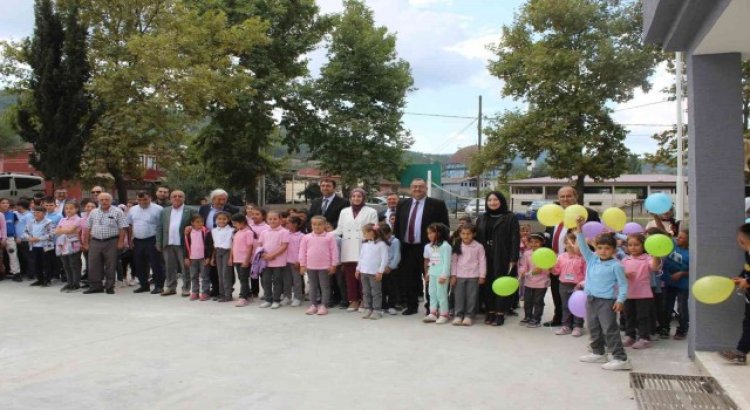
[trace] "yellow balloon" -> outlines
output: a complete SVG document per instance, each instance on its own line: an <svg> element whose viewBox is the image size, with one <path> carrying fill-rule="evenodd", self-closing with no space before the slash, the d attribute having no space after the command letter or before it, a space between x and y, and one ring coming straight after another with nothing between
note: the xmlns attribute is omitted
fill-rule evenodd
<svg viewBox="0 0 750 410"><path fill-rule="evenodd" d="M569 228L573 228L577 227L577 221L581 216L585 221L588 217L588 212L584 206L580 205L570 205L565 210L564 219L564 223L565 227Z"/></svg>
<svg viewBox="0 0 750 410"><path fill-rule="evenodd" d="M563 221L564 214L564 210L560 205L554 204L546 204L540 208L537 212L537 218L539 222L543 225L548 227L552 227L556 226Z"/></svg>
<svg viewBox="0 0 750 410"><path fill-rule="evenodd" d="M700 302L707 304L717 304L727 300L735 289L735 284L730 278L714 275L705 276L695 281L692 290L694 297Z"/></svg>
<svg viewBox="0 0 750 410"><path fill-rule="evenodd" d="M627 216L625 212L619 208L613 207L606 209L602 215L602 222L611 229L616 232L621 231L625 227L627 220Z"/></svg>

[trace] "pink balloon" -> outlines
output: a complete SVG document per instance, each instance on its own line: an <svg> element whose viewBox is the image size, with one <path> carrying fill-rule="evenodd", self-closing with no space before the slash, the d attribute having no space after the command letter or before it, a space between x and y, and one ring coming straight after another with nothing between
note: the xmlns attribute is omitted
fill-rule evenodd
<svg viewBox="0 0 750 410"><path fill-rule="evenodd" d="M587 296L585 292L580 290L574 292L570 297L568 302L568 306L569 310L574 316L582 318L586 318L586 310Z"/></svg>
<svg viewBox="0 0 750 410"><path fill-rule="evenodd" d="M584 236L588 239L593 239L604 232L604 226L599 222L591 221L593 222L588 222L583 225L582 229Z"/></svg>
<svg viewBox="0 0 750 410"><path fill-rule="evenodd" d="M635 222L629 222L631 223L627 223L623 229L623 234L629 235L636 234L640 234L644 233L644 231L643 227L639 224Z"/></svg>

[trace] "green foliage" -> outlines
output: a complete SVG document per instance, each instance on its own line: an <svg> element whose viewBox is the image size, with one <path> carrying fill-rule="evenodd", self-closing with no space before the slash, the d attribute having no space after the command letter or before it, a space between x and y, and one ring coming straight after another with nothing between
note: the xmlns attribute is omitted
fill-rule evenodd
<svg viewBox="0 0 750 410"><path fill-rule="evenodd" d="M33 145L34 151L30 158L30 164L57 183L75 178L80 170L81 153L89 138L93 125L93 118L89 115L90 97L85 88L90 75L86 52L87 31L79 22L79 14L75 3L71 3L64 13L56 10L52 0L38 0L35 4L35 29L33 37L24 43L22 49L23 62L27 63L31 70L26 83L28 87L22 92L14 119L15 126L21 138Z"/></svg>
<svg viewBox="0 0 750 410"><path fill-rule="evenodd" d="M4 110L0 109L0 153L6 153L11 152L23 146L22 140L18 135L13 125L15 121L13 118L14 111L10 110Z"/></svg>
<svg viewBox="0 0 750 410"><path fill-rule="evenodd" d="M329 28L330 20L325 16L320 16L318 7L313 0L251 0L240 2L229 0L214 0L209 2L193 1L208 10L221 10L230 17L230 26L251 17L260 18L266 25L265 34L268 41L241 54L239 64L241 68L253 74L254 93L240 96L234 107L219 107L212 109L210 124L203 129L191 148L202 153L202 160L215 179L230 188L244 189L249 198L255 198L258 176L272 174L278 165L269 153L276 138L291 150L296 150L303 133L310 133L318 127L318 120L311 112L303 96L305 90L301 80L308 76L307 61L304 56L315 48ZM273 115L275 110L281 110L284 114L282 133Z"/></svg>
<svg viewBox="0 0 750 410"><path fill-rule="evenodd" d="M499 116L487 130L488 141L480 156L475 157L471 168L473 173L482 172L519 155L525 158L537 158L543 152L549 153L546 160L552 177L575 179L578 192L582 197L584 176L600 179L616 177L627 169L628 150L623 143L627 130L614 122L606 105L612 102L621 103L633 98L634 88L650 89L648 80L660 55L656 50L641 44L641 28L640 7L633 1L555 0L529 0L522 8L512 25L503 27L502 41L491 49L498 58L490 63L490 72L504 81L503 94L529 103L526 111L508 112Z"/></svg>
<svg viewBox="0 0 750 410"><path fill-rule="evenodd" d="M406 93L412 88L413 81L408 63L396 55L396 35L388 33L387 27L375 27L372 11L359 0L346 0L344 4L345 10L336 22L327 54L330 61L321 69L321 78L316 82L318 104L326 130L325 140L310 142L314 159L321 160L321 167L330 174L341 175L344 187L351 187L362 181L367 188L375 186L381 178L395 179L403 165L402 152L412 144L412 140L403 126L402 119Z"/></svg>

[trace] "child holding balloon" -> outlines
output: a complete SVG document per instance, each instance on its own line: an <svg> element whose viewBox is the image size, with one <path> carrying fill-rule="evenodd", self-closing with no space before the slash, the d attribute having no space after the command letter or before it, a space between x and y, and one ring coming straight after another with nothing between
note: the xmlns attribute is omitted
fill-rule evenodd
<svg viewBox="0 0 750 410"><path fill-rule="evenodd" d="M586 305L587 319L591 340L590 346L592 353L579 358L580 362L591 363L602 363L602 368L606 370L631 370L632 366L623 347L617 320L617 313L622 312L628 289L628 284L621 264L615 259L616 241L612 235L608 234L599 235L594 241L596 252L592 252L589 248L582 230L585 218L578 218L578 228L577 243L580 251L586 261L585 291L588 297ZM608 349L612 354L612 360L608 360L606 355Z"/></svg>
<svg viewBox="0 0 750 410"><path fill-rule="evenodd" d="M546 241L546 236L542 233L534 233L529 235L528 242L528 248L519 261L518 271L520 276L524 276L524 305L525 317L520 322L521 325L525 324L529 328L536 328L541 326L541 321L545 304L544 300L549 282L549 269L543 269L536 266L532 260L532 255L536 250L541 248Z"/></svg>
<svg viewBox="0 0 750 410"><path fill-rule="evenodd" d="M580 317L573 315L568 306L569 300L571 296L578 286L584 281L585 277L586 263L581 254L576 243L576 235L573 231L566 234L565 251L558 259L554 269L552 273L560 278L560 285L559 289L562 302L562 327L554 334L559 335L566 335L570 334L575 337L581 337L584 319Z"/></svg>
<svg viewBox="0 0 750 410"><path fill-rule="evenodd" d="M688 297L689 295L689 234L687 230L681 230L675 239L675 244L674 249L664 260L662 278L665 284L665 307L668 319L671 317L676 301L679 315L678 327L673 337L676 340L683 340L687 337L689 322ZM670 329L670 322L668 321L662 329L668 336Z"/></svg>
<svg viewBox="0 0 750 410"><path fill-rule="evenodd" d="M732 279L738 288L743 290L745 295L745 301L744 318L742 324L742 333L739 341L736 350L727 350L719 352L722 357L728 361L737 364L745 365L747 361L747 353L750 352L750 223L745 223L739 227L737 235L737 241L739 245L745 253L745 263L742 271L739 276Z"/></svg>
<svg viewBox="0 0 750 410"><path fill-rule="evenodd" d="M652 280L652 272L660 270L661 259L647 254L644 250L645 237L640 234L632 234L627 237L627 244L628 256L621 261L628 283L627 299L625 303L626 333L626 338L622 345L636 349L643 349L651 346L652 314L652 307L654 303L654 296L651 288Z"/></svg>

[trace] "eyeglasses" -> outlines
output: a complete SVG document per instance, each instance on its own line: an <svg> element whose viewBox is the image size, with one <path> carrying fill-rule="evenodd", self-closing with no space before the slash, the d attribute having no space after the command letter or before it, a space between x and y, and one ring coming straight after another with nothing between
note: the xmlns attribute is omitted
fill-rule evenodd
<svg viewBox="0 0 750 410"><path fill-rule="evenodd" d="M98 194L102 193L102 191L98 191L92 190L91 193L94 194Z"/></svg>

